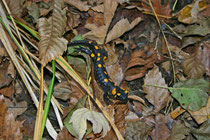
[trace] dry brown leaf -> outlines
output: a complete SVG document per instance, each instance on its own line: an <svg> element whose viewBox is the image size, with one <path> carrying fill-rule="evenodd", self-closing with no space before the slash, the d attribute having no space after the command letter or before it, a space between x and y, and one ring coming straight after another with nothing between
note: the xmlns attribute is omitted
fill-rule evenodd
<svg viewBox="0 0 210 140"><path fill-rule="evenodd" d="M69 95L71 92L70 84L69 83L64 81L64 82L59 83L59 84L54 87L54 93L53 94L56 98L61 99L67 101L65 100L69 99Z"/></svg>
<svg viewBox="0 0 210 140"><path fill-rule="evenodd" d="M0 89L0 93L5 96L11 98L13 93L15 92L14 89L14 83L13 82L8 86L6 86Z"/></svg>
<svg viewBox="0 0 210 140"><path fill-rule="evenodd" d="M64 2L75 7L81 11L88 11L90 7L90 5L89 7L86 3L79 0L64 0Z"/></svg>
<svg viewBox="0 0 210 140"><path fill-rule="evenodd" d="M21 131L22 123L18 121L15 121L15 119L13 115L14 114L12 114L7 111L7 107L4 102L4 98L2 94L0 97L0 107L1 105L0 114L0 139L9 140L11 139L18 140L22 139L22 135Z"/></svg>
<svg viewBox="0 0 210 140"><path fill-rule="evenodd" d="M74 80L70 80L71 90L73 90L69 93L69 97L70 101L69 102L70 106L75 105L76 105L76 104L78 101L80 99L86 94L81 88L78 84L78 82L77 84Z"/></svg>
<svg viewBox="0 0 210 140"><path fill-rule="evenodd" d="M23 8L23 1L17 0L18 1L14 0L16 1L12 0L6 0L7 3L9 8L10 9L13 16L20 17L22 16Z"/></svg>
<svg viewBox="0 0 210 140"><path fill-rule="evenodd" d="M185 139L186 135L190 135L189 134L190 129L185 126L183 122L182 124L181 121L174 121L172 125L172 129L171 133L170 140L181 140Z"/></svg>
<svg viewBox="0 0 210 140"><path fill-rule="evenodd" d="M155 66L154 67L151 71L150 70L146 76L145 76L143 89L145 93L147 93L146 97L149 102L154 105L156 113L157 112L158 112L163 108L165 107L168 101L169 97L169 93L167 89L150 86L146 86L149 85L155 85L160 86L167 87L167 83L166 85L165 80L162 76L161 73L158 68L159 67Z"/></svg>
<svg viewBox="0 0 210 140"><path fill-rule="evenodd" d="M188 58L183 61L181 65L184 72L187 76L187 77L192 78L200 78L204 76L202 75L206 73L206 70L203 64L199 61L197 59L195 56L192 56Z"/></svg>
<svg viewBox="0 0 210 140"><path fill-rule="evenodd" d="M154 128L151 134L152 139L165 140L169 140L170 136L170 132L171 133L167 125L167 124L170 120L171 119L170 115L165 115L165 116L161 114L158 114L155 118L156 123L155 126L155 130Z"/></svg>
<svg viewBox="0 0 210 140"><path fill-rule="evenodd" d="M95 40L98 44L103 44L110 24L111 22L118 5L118 3L114 1L110 0L106 0L105 2L104 0L104 24L106 25L98 27L96 25L92 24L86 24L85 27L86 28L90 30L91 31L83 35L83 38L87 38L91 40Z"/></svg>
<svg viewBox="0 0 210 140"><path fill-rule="evenodd" d="M8 74L8 70L10 63L7 61L4 62L4 63L0 65L0 72L1 70L0 75L0 88L5 87L3 86L8 86L11 82L13 80L11 75L10 74L9 72Z"/></svg>
<svg viewBox="0 0 210 140"><path fill-rule="evenodd" d="M90 15L86 22L86 24L93 24L97 26L98 27L105 25L104 24L104 18L102 13L96 12L92 10L88 10L89 15Z"/></svg>
<svg viewBox="0 0 210 140"><path fill-rule="evenodd" d="M49 62L55 59L59 56L63 54L67 47L67 40L63 38L62 37L63 34L66 26L66 14L65 10L62 9L63 5L63 1L57 0L55 0L53 4L54 4L54 7L52 17L48 19L44 18L40 18L38 24L39 32L41 40L40 39L39 46L39 50L40 52L39 57L43 66L44 66Z"/></svg>
<svg viewBox="0 0 210 140"><path fill-rule="evenodd" d="M169 3L169 2L164 5L162 5L162 1L156 0L151 0L152 4L153 7L156 13L156 14L169 17L171 16L170 13L171 13L171 9ZM148 0L143 0L144 2L142 3L143 7L143 8L145 11L146 12L153 13L150 6L149 7Z"/></svg>
<svg viewBox="0 0 210 140"><path fill-rule="evenodd" d="M104 5L102 4L100 5L96 5L96 6L91 8L92 10L97 12L104 13Z"/></svg>
<svg viewBox="0 0 210 140"><path fill-rule="evenodd" d="M146 52L143 50L136 50L133 52L132 52L130 60L125 70L126 71L125 75L125 79L128 81L130 81L143 77L145 75L148 68L152 68L153 66L153 65L157 59L157 56L153 49L153 48L151 49L147 52ZM150 54L148 57L147 54Z"/></svg>
<svg viewBox="0 0 210 140"><path fill-rule="evenodd" d="M197 51L197 56L196 56L205 67L207 71L206 74L210 76L210 41L204 41L206 42L202 42L198 48Z"/></svg>
<svg viewBox="0 0 210 140"><path fill-rule="evenodd" d="M108 34L106 39L106 43L107 43L119 37L125 33L126 32L130 30L135 26L141 21L142 21L141 17L138 18L137 17L134 21L133 20L130 24L127 18L126 20L125 18L120 20L120 21L116 23L112 29Z"/></svg>
<svg viewBox="0 0 210 140"><path fill-rule="evenodd" d="M5 103L8 107L8 108L7 112L10 113L12 113L15 119L18 115L20 115L26 111L27 109L27 102L25 101L18 102L16 101L12 101L9 99L5 98Z"/></svg>
<svg viewBox="0 0 210 140"><path fill-rule="evenodd" d="M204 122L209 119L210 109L210 98L208 98L208 101L206 106L202 108L198 111L193 112L189 111L189 112L198 124L200 124Z"/></svg>
<svg viewBox="0 0 210 140"><path fill-rule="evenodd" d="M199 12L200 11L201 11L206 8L206 3L203 1L198 0L194 1L194 3L186 6L179 12L178 20L181 22L188 24L190 24L194 23L198 20L197 16Z"/></svg>

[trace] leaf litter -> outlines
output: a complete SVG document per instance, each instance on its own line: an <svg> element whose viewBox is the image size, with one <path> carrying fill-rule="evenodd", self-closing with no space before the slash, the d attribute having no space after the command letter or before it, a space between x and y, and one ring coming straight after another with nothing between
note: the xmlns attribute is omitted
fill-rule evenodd
<svg viewBox="0 0 210 140"><path fill-rule="evenodd" d="M209 139L209 118L210 110L209 87L210 64L209 47L210 24L209 11L210 4L208 0L176 1L159 1L151 0L152 6L149 4L150 0L136 1L110 0L77 0L55 0L51 1L47 0L30 1L20 0L14 2L10 0L6 0L12 15L18 21L39 32L41 42L34 38L27 33L27 29L17 24L23 36L25 35L26 51L38 71L40 71L40 64L48 66L50 62L60 56L66 57L66 44L76 36L81 35L83 39L90 40L96 42L107 51L109 56L106 62L107 71L114 82L129 91L129 103L122 105L115 103L108 106L103 100L103 91L97 84L91 71L91 62L88 57L82 55L78 56L72 56L69 61L73 67L79 74L82 80L86 81L90 89L104 106L102 109L107 111L119 131L109 128L114 126L109 124L105 116L98 107L95 100L83 99L86 93L84 89L66 73L62 67L57 66L58 70L56 71L59 75L63 75L57 82L54 90L56 98L65 110L63 116L64 117L69 113L72 115L66 123L72 123L61 130L57 125L56 116L52 110L50 110L50 119L56 121L53 125L58 131L58 139L65 139L77 137L80 139L103 139L118 139L120 134L126 139L188 139L195 137L198 139ZM2 123L1 124L0 138L9 138L10 134L17 138L25 136L29 138L33 136L33 130L34 118L30 115L23 115L27 113L26 108L30 109L34 113L36 110L33 105L34 104L28 96L28 91L13 66L9 55L3 50L4 46L1 43L0 58L0 68L2 73L0 75L0 94L6 96L9 103L7 108L18 108L18 110L9 112L3 103L0 110L4 112L1 116ZM39 82L34 76L33 72L26 63L19 51L16 51L19 60L29 78L34 92L39 93ZM45 75L46 84L50 83L51 72L46 70ZM20 120L25 120L23 129L20 122L16 121L17 117ZM82 108L77 106L83 98L82 104ZM155 16L160 20L161 27L159 26ZM15 50L17 49L16 45L10 40ZM43 138L49 138L49 134L45 134ZM19 133L13 133L14 127ZM164 40L164 36L168 43L168 47ZM37 43L39 47L39 52L36 48ZM170 57L168 50L173 55ZM174 70L172 67L172 60L174 65ZM27 39L31 43L26 43ZM39 56L39 61L35 58ZM7 131L7 127L12 129ZM68 49L67 54L71 53ZM17 91L21 88L21 92ZM163 29L164 35L161 32ZM152 12L155 11L156 15Z"/></svg>

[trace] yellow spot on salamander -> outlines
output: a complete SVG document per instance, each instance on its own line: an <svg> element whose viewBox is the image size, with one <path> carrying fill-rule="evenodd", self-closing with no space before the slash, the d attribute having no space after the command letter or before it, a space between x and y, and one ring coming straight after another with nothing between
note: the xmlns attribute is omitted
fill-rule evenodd
<svg viewBox="0 0 210 140"><path fill-rule="evenodd" d="M100 53L96 54L99 56L100 56Z"/></svg>
<svg viewBox="0 0 210 140"><path fill-rule="evenodd" d="M125 93L128 93L127 89L126 91L125 89Z"/></svg>
<svg viewBox="0 0 210 140"><path fill-rule="evenodd" d="M91 56L92 58L96 56L92 53Z"/></svg>
<svg viewBox="0 0 210 140"><path fill-rule="evenodd" d="M105 61L107 58L105 55L103 59Z"/></svg>
<svg viewBox="0 0 210 140"><path fill-rule="evenodd" d="M109 81L112 82L112 79L109 78Z"/></svg>
<svg viewBox="0 0 210 140"><path fill-rule="evenodd" d="M99 49L98 46L95 46L95 49Z"/></svg>
<svg viewBox="0 0 210 140"><path fill-rule="evenodd" d="M104 71L104 74L107 75L107 73L108 72Z"/></svg>
<svg viewBox="0 0 210 140"><path fill-rule="evenodd" d="M114 82L114 86L117 86L116 82L115 84Z"/></svg>
<svg viewBox="0 0 210 140"><path fill-rule="evenodd" d="M122 93L117 93L118 96L122 95L120 94Z"/></svg>
<svg viewBox="0 0 210 140"><path fill-rule="evenodd" d="M115 87L112 91L112 95L115 95L116 93L116 89Z"/></svg>
<svg viewBox="0 0 210 140"><path fill-rule="evenodd" d="M89 41L89 44L93 43L91 42L93 41Z"/></svg>
<svg viewBox="0 0 210 140"><path fill-rule="evenodd" d="M116 95L113 97L116 98L118 96Z"/></svg>
<svg viewBox="0 0 210 140"><path fill-rule="evenodd" d="M105 82L108 82L108 79L104 79Z"/></svg>
<svg viewBox="0 0 210 140"><path fill-rule="evenodd" d="M100 64L98 64L98 67L102 67L102 65Z"/></svg>
<svg viewBox="0 0 210 140"><path fill-rule="evenodd" d="M103 67L105 67L105 64L103 64Z"/></svg>
<svg viewBox="0 0 210 140"><path fill-rule="evenodd" d="M97 61L100 61L100 57L99 58L98 56Z"/></svg>

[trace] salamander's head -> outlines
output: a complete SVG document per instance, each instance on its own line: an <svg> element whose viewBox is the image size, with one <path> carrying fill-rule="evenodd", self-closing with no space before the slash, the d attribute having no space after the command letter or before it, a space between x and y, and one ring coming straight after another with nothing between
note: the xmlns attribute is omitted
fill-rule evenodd
<svg viewBox="0 0 210 140"><path fill-rule="evenodd" d="M114 97L115 99L120 101L120 103L127 103L128 99L128 91L125 90L121 88L117 87L116 88L116 95Z"/></svg>

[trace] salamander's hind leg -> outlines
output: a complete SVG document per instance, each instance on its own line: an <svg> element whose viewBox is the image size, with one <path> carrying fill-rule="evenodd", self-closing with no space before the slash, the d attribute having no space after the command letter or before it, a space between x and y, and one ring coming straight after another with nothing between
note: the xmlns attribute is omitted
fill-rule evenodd
<svg viewBox="0 0 210 140"><path fill-rule="evenodd" d="M77 48L74 49L77 49L73 52L79 53L83 52L81 53L87 53L85 54L91 55L92 52L88 49L86 48L81 47Z"/></svg>
<svg viewBox="0 0 210 140"><path fill-rule="evenodd" d="M103 96L104 96L104 100L109 106L109 104L113 104L113 103L109 98L108 94L105 92Z"/></svg>

